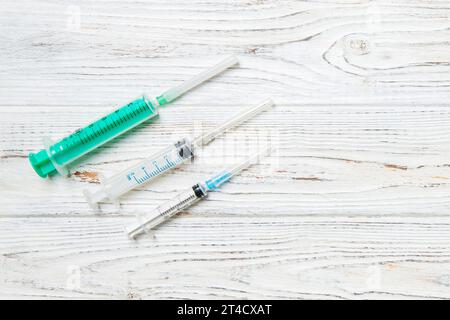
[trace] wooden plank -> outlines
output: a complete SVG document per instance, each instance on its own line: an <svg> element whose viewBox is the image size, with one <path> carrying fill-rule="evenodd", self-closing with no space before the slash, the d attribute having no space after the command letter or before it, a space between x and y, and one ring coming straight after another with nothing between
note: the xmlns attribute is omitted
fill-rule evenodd
<svg viewBox="0 0 450 320"><path fill-rule="evenodd" d="M197 213L212 214L249 211L259 215L270 214L377 214L449 214L450 167L448 156L450 149L450 124L449 109L444 107L379 107L366 108L360 106L333 108L328 106L279 106L244 125L203 149L193 163L187 164L124 198L122 214L141 213L226 166L240 161L243 157L270 141L279 147L279 151L259 165L253 167L210 196L209 200L192 209ZM9 177L1 181L2 213L7 215L92 214L85 203L82 189L97 189L99 173L109 176L127 167L184 136L195 135L212 126L239 110L237 106L219 106L214 108L181 106L173 110L165 110L159 122L140 128L120 141L106 146L85 161L68 180L61 177L46 181L34 174L26 158L27 154L42 147L40 137L48 132L53 136L63 136L70 126L75 129L77 123L87 122L100 112L83 112L83 108L62 109L58 112L39 112L28 109L26 115L18 111L5 114L2 126L9 134L3 144L2 174ZM183 108L192 110L192 120L186 122Z"/></svg>
<svg viewBox="0 0 450 320"><path fill-rule="evenodd" d="M190 94L184 101L203 104L207 101L228 101L234 103L254 101L255 97L270 94L280 103L304 102L329 103L448 103L449 69L449 20L450 8L448 2L386 1L353 3L339 2L325 4L291 1L265 3L215 2L193 1L189 3L132 2L125 5L115 1L81 1L76 5L70 2L27 1L19 3L7 0L1 8L5 12L0 19L4 31L1 36L2 42L7 49L0 53L3 71L6 75L0 85L9 94L0 96L1 105L44 105L49 106L94 104L107 107L149 90L154 94L172 86L217 60L218 56L233 53L241 56L241 68L225 74L212 83Z"/></svg>
<svg viewBox="0 0 450 320"><path fill-rule="evenodd" d="M301 298L450 298L449 284L450 222L449 218L312 218L290 218L274 216L265 218L229 217L198 217L194 215L182 215L160 227L154 237L144 236L137 242L129 241L121 231L122 225L132 221L126 218L62 218L2 219L0 250L1 254L0 293L1 297L30 298Z"/></svg>

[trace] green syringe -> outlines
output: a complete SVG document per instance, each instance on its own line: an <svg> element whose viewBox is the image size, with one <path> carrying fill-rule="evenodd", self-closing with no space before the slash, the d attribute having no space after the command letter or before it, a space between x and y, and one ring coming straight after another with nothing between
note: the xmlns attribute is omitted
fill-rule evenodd
<svg viewBox="0 0 450 320"><path fill-rule="evenodd" d="M168 90L154 99L150 99L145 95L116 110L83 128L60 140L55 143L48 138L44 139L44 144L45 148L36 153L29 153L29 160L33 168L40 177L44 178L57 172L63 175L69 174L68 165L77 159L103 144L133 128L145 121L152 119L153 120L159 116L158 108L171 102L186 92L239 62L235 56L231 56L226 59L178 86Z"/></svg>

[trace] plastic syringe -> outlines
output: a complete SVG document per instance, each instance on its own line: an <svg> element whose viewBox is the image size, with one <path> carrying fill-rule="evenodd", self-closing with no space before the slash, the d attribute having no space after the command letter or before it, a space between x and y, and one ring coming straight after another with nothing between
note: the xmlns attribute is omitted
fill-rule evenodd
<svg viewBox="0 0 450 320"><path fill-rule="evenodd" d="M170 200L157 207L148 214L141 216L138 221L125 228L128 237L132 239L136 238L139 234L148 232L170 218L177 213L189 207L207 196L208 192L216 189L221 185L229 180L234 176L252 164L259 162L259 160L270 152L270 148L250 157L240 164L223 171L202 182L196 184L190 188L180 193Z"/></svg>
<svg viewBox="0 0 450 320"><path fill-rule="evenodd" d="M166 172L175 168L192 158L196 152L196 148L206 145L212 141L217 137L229 129L238 125L252 118L258 114L268 109L274 105L272 99L266 99L255 106L243 111L222 124L208 132L195 138L191 142L189 138L185 138L181 139L174 144L150 156L136 164L108 178L100 180L101 185L99 189L92 193L88 190L84 190L84 194L88 203L93 210L99 210L99 202L115 202L120 197L131 190L147 183Z"/></svg>
<svg viewBox="0 0 450 320"><path fill-rule="evenodd" d="M44 178L57 172L63 175L69 174L68 165L87 153L142 123L148 120L157 118L159 114L158 108L172 101L194 87L220 73L239 62L235 56L231 56L218 64L179 85L165 92L151 100L145 95L116 110L94 122L55 143L48 138L44 138L44 144L45 148L36 153L29 153L29 160L33 168L40 177Z"/></svg>

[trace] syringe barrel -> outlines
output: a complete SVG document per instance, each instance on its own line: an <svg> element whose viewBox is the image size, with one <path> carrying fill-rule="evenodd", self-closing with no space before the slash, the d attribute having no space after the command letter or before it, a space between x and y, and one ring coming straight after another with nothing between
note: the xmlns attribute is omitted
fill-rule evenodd
<svg viewBox="0 0 450 320"><path fill-rule="evenodd" d="M187 161L193 157L194 153L194 149L189 139L185 138L178 141L174 144L150 156L131 167L121 172L101 181L101 188L92 194L86 189L84 193L89 204L94 209L98 209L98 202L109 201L114 201L131 190L149 182L154 179Z"/></svg>
<svg viewBox="0 0 450 320"><path fill-rule="evenodd" d="M201 185L197 184L191 188L178 194L178 195L162 204L146 215L140 217L137 222L127 227L126 231L130 239L134 239L138 235L142 233L147 232L154 228L182 210L192 205L207 195L207 193Z"/></svg>
<svg viewBox="0 0 450 320"><path fill-rule="evenodd" d="M146 96L143 96L118 109L55 143L49 143L47 147L35 154L30 152L29 156L29 160L32 166L38 175L44 178L56 172L63 174L68 174L67 165L82 156L103 144L131 129L145 121L158 117L158 110L150 101Z"/></svg>

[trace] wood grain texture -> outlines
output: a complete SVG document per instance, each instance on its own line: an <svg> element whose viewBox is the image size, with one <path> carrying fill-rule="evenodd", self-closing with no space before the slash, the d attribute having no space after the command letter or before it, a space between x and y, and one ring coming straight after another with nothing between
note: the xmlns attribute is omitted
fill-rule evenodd
<svg viewBox="0 0 450 320"><path fill-rule="evenodd" d="M0 263L0 296L7 298L428 298L450 298L449 238L450 186L450 1L230 1L35 1L4 1L0 7ZM162 110L160 119L106 145L79 163L69 178L39 179L28 164L27 153L42 149L42 136L61 137L144 92L155 95L186 79L229 54L237 54L241 63ZM109 175L128 166L181 137L195 135L269 95L278 106L221 137L200 152L195 161L122 198L120 211L106 206L106 215L98 216L87 207L81 190L97 188L100 174ZM222 189L158 229L154 239L149 235L136 243L127 241L120 227L196 181L245 156L267 139L280 147L275 154L236 177ZM71 265L80 269L81 283L79 289L68 286Z"/></svg>
<svg viewBox="0 0 450 320"><path fill-rule="evenodd" d="M83 297L90 298L295 298L450 298L449 247L444 246L450 239L450 220L446 218L385 218L330 218L268 217L264 218L232 217L198 217L183 215L158 229L154 238L146 237L137 242L126 241L121 230L122 225L131 220L120 218L65 218L3 219L1 233L2 297L57 298ZM68 289L68 275L75 266L80 270L80 285L74 290ZM374 276L379 280L371 284L370 276Z"/></svg>

